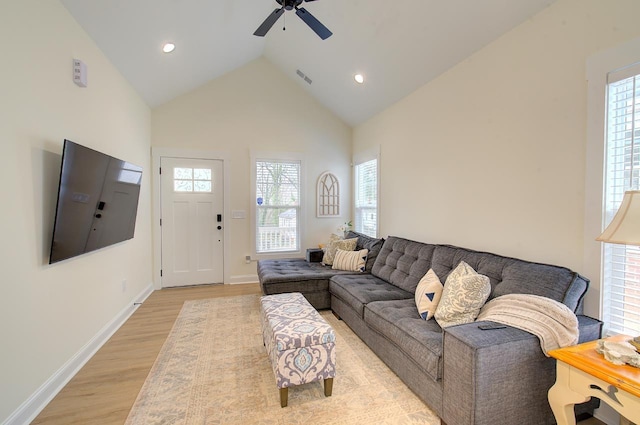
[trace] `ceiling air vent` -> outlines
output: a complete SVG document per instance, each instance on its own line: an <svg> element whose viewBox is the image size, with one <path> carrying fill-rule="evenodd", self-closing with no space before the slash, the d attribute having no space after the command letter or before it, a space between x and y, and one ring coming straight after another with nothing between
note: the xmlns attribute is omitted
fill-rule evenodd
<svg viewBox="0 0 640 425"><path fill-rule="evenodd" d="M311 82L313 81L300 70L298 70L300 69L296 70L296 74L306 82L309 84L313 83Z"/></svg>

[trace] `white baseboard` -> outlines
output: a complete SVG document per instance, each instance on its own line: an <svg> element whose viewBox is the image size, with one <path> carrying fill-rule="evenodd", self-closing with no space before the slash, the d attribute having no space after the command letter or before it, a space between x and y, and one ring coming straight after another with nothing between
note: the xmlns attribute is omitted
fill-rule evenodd
<svg viewBox="0 0 640 425"><path fill-rule="evenodd" d="M2 425L28 425L91 358L127 320L144 300L153 292L153 285L150 283L134 300L133 302L119 313L107 324L70 359L44 383L4 421Z"/></svg>
<svg viewBox="0 0 640 425"><path fill-rule="evenodd" d="M241 284L252 283L256 283L259 281L257 275L237 275L235 276L231 276L228 283L231 284Z"/></svg>

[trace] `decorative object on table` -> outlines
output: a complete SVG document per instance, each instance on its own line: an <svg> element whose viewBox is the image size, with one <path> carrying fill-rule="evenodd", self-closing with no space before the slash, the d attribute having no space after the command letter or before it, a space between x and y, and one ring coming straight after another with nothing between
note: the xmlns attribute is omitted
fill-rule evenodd
<svg viewBox="0 0 640 425"><path fill-rule="evenodd" d="M628 342L614 342L603 340L599 340L595 351L603 355L606 360L616 365L622 365L627 364L636 367L640 367L640 354L635 349L635 347Z"/></svg>
<svg viewBox="0 0 640 425"><path fill-rule="evenodd" d="M337 228L338 233L343 235L345 239L347 236L347 235L352 228L352 222L351 220L349 221L344 223Z"/></svg>
<svg viewBox="0 0 640 425"><path fill-rule="evenodd" d="M638 336L628 341L636 350L636 351L640 352L640 336Z"/></svg>
<svg viewBox="0 0 640 425"><path fill-rule="evenodd" d="M336 217L340 217L340 186L338 178L333 174L329 172L325 172L318 177L317 190L317 217L321 218Z"/></svg>

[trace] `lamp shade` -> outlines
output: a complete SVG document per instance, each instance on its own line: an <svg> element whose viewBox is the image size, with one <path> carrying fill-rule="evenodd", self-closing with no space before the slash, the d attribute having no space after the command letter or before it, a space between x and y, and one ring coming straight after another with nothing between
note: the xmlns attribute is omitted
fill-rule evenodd
<svg viewBox="0 0 640 425"><path fill-rule="evenodd" d="M640 245L640 190L638 191L626 191L623 198L621 205L616 214L611 222L603 232L596 240L609 243L632 245Z"/></svg>

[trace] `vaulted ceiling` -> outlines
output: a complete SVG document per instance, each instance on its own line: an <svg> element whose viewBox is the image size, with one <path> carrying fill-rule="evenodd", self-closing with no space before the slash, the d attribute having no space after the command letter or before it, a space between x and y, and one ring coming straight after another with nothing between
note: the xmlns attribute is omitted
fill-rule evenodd
<svg viewBox="0 0 640 425"><path fill-rule="evenodd" d="M384 0L318 0L301 5L331 30L334 35L323 41L292 11L286 11L264 38L254 36L253 32L273 10L281 6L273 0L60 0L111 61L152 108L194 89L263 55L277 67L348 124L356 126L401 99L551 4L556 0L406 0L401 2ZM164 42L173 42L177 48L170 54L161 53ZM365 84L355 84L353 77L357 73L364 74ZM311 85L298 76L298 69L311 80Z"/></svg>

